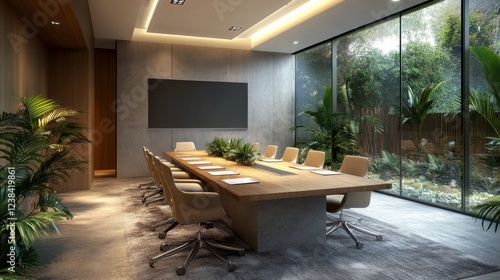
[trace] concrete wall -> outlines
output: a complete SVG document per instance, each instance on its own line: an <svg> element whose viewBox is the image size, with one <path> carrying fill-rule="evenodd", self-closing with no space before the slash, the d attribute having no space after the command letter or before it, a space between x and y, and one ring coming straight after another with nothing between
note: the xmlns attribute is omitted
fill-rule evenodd
<svg viewBox="0 0 500 280"><path fill-rule="evenodd" d="M294 125L294 73L295 63L292 55L272 53L177 45L139 42L118 41L117 46L117 98L116 102L117 118L117 177L144 176L148 174L141 148L146 146L156 154L173 149L176 141L193 141L199 149L204 149L205 143L215 136L227 138L243 138L246 142L260 142L260 149L262 153L268 143L279 145L278 156L282 154L284 147L294 145L294 134L288 130ZM147 115L147 78L156 78L190 80L240 82L248 82L248 130L176 129L148 130Z"/></svg>

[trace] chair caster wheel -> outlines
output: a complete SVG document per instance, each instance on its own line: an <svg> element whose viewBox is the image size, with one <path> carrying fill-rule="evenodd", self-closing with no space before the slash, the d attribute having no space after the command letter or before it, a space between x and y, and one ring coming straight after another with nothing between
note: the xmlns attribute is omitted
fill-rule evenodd
<svg viewBox="0 0 500 280"><path fill-rule="evenodd" d="M247 252L243 249L242 249L238 251L239 256L244 256L246 253Z"/></svg>
<svg viewBox="0 0 500 280"><path fill-rule="evenodd" d="M185 275L186 271L186 268L184 267L180 267L176 270L176 274L179 276L181 276Z"/></svg>
<svg viewBox="0 0 500 280"><path fill-rule="evenodd" d="M381 235L377 235L376 238L377 241L382 241L383 240L383 236Z"/></svg>
<svg viewBox="0 0 500 280"><path fill-rule="evenodd" d="M166 243L162 244L160 247L160 251L167 251L169 249L169 245Z"/></svg>
<svg viewBox="0 0 500 280"><path fill-rule="evenodd" d="M237 266L236 268L236 265L235 265L231 263L232 264L228 264L227 269L228 272L232 272L236 270Z"/></svg>
<svg viewBox="0 0 500 280"><path fill-rule="evenodd" d="M152 226L150 227L150 231L154 232L156 228Z"/></svg>
<svg viewBox="0 0 500 280"><path fill-rule="evenodd" d="M357 249L362 249L364 245L362 242L357 242L356 245Z"/></svg>
<svg viewBox="0 0 500 280"><path fill-rule="evenodd" d="M158 236L159 239L165 239L166 237L166 233L162 232L163 233L159 233Z"/></svg>
<svg viewBox="0 0 500 280"><path fill-rule="evenodd" d="M154 263L156 262L152 261L149 261L149 266L152 268L154 268Z"/></svg>

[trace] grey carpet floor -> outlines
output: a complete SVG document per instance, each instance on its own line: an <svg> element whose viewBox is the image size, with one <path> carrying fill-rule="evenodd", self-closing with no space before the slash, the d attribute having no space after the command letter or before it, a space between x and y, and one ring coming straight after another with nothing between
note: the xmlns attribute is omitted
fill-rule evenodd
<svg viewBox="0 0 500 280"><path fill-rule="evenodd" d="M249 249L244 257L229 255L230 259L239 267L232 273L226 272L225 265L206 251L202 250L188 267L185 279L393 279L460 279L500 270L500 266L486 263L479 259L407 231L369 217L364 217L362 225L384 234L384 240L376 242L374 238L359 234L365 245L362 250L356 249L352 240L345 232L340 231L327 238L326 242L319 240L317 246L290 249L257 254ZM156 204L145 207L140 203L140 193L135 184L123 185L122 196L124 211L125 233L130 266L134 279L174 279L179 278L175 273L176 268L183 263L189 251L184 251L173 256L157 261L155 268L149 268L148 259L160 253L159 247L164 241L157 238L158 232L148 231L151 224L171 215L168 206ZM215 228L202 231L205 236L234 245L246 246L221 223L215 223ZM180 241L193 238L196 226L187 226L179 226L170 232L166 240L171 241Z"/></svg>

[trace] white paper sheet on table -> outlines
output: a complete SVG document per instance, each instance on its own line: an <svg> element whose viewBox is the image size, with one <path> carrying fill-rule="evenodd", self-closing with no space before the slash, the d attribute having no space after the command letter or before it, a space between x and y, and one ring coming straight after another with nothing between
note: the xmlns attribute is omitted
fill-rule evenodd
<svg viewBox="0 0 500 280"><path fill-rule="evenodd" d="M266 162L280 162L283 160L279 159L263 158L259 158L259 160Z"/></svg>
<svg viewBox="0 0 500 280"><path fill-rule="evenodd" d="M316 171L312 171L310 172L315 173L321 175L338 175L342 174L341 172L329 170L314 170Z"/></svg>
<svg viewBox="0 0 500 280"><path fill-rule="evenodd" d="M259 181L255 179L248 177L243 177L243 178L225 179L221 180L224 182L231 185L244 184L259 183Z"/></svg>
<svg viewBox="0 0 500 280"><path fill-rule="evenodd" d="M202 160L202 158L196 157L182 157L183 160L187 160L188 161L193 160L197 161Z"/></svg>
<svg viewBox="0 0 500 280"><path fill-rule="evenodd" d="M203 164L211 164L211 162L207 161L191 161L187 163L190 164L194 164L192 165Z"/></svg>
<svg viewBox="0 0 500 280"><path fill-rule="evenodd" d="M213 165L209 165L207 166L200 166L197 168L204 170L220 169L224 169L224 167L223 166Z"/></svg>
<svg viewBox="0 0 500 280"><path fill-rule="evenodd" d="M289 167L294 168L302 170L316 170L321 168L319 168L310 166L300 165L294 165Z"/></svg>
<svg viewBox="0 0 500 280"><path fill-rule="evenodd" d="M235 171L230 170L227 170L223 171L215 171L207 172L210 174L215 176L230 175L238 175L239 173Z"/></svg>

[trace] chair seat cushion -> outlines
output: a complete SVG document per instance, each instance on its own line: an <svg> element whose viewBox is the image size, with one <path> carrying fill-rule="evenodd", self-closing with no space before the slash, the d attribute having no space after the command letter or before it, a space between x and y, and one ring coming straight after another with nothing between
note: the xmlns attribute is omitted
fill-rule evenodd
<svg viewBox="0 0 500 280"><path fill-rule="evenodd" d="M202 192L204 191L202 187L199 184L195 183L176 183L176 185L181 191L188 192Z"/></svg>
<svg viewBox="0 0 500 280"><path fill-rule="evenodd" d="M328 212L332 212L332 213L340 211L344 195L327 195L326 198L326 208Z"/></svg>

